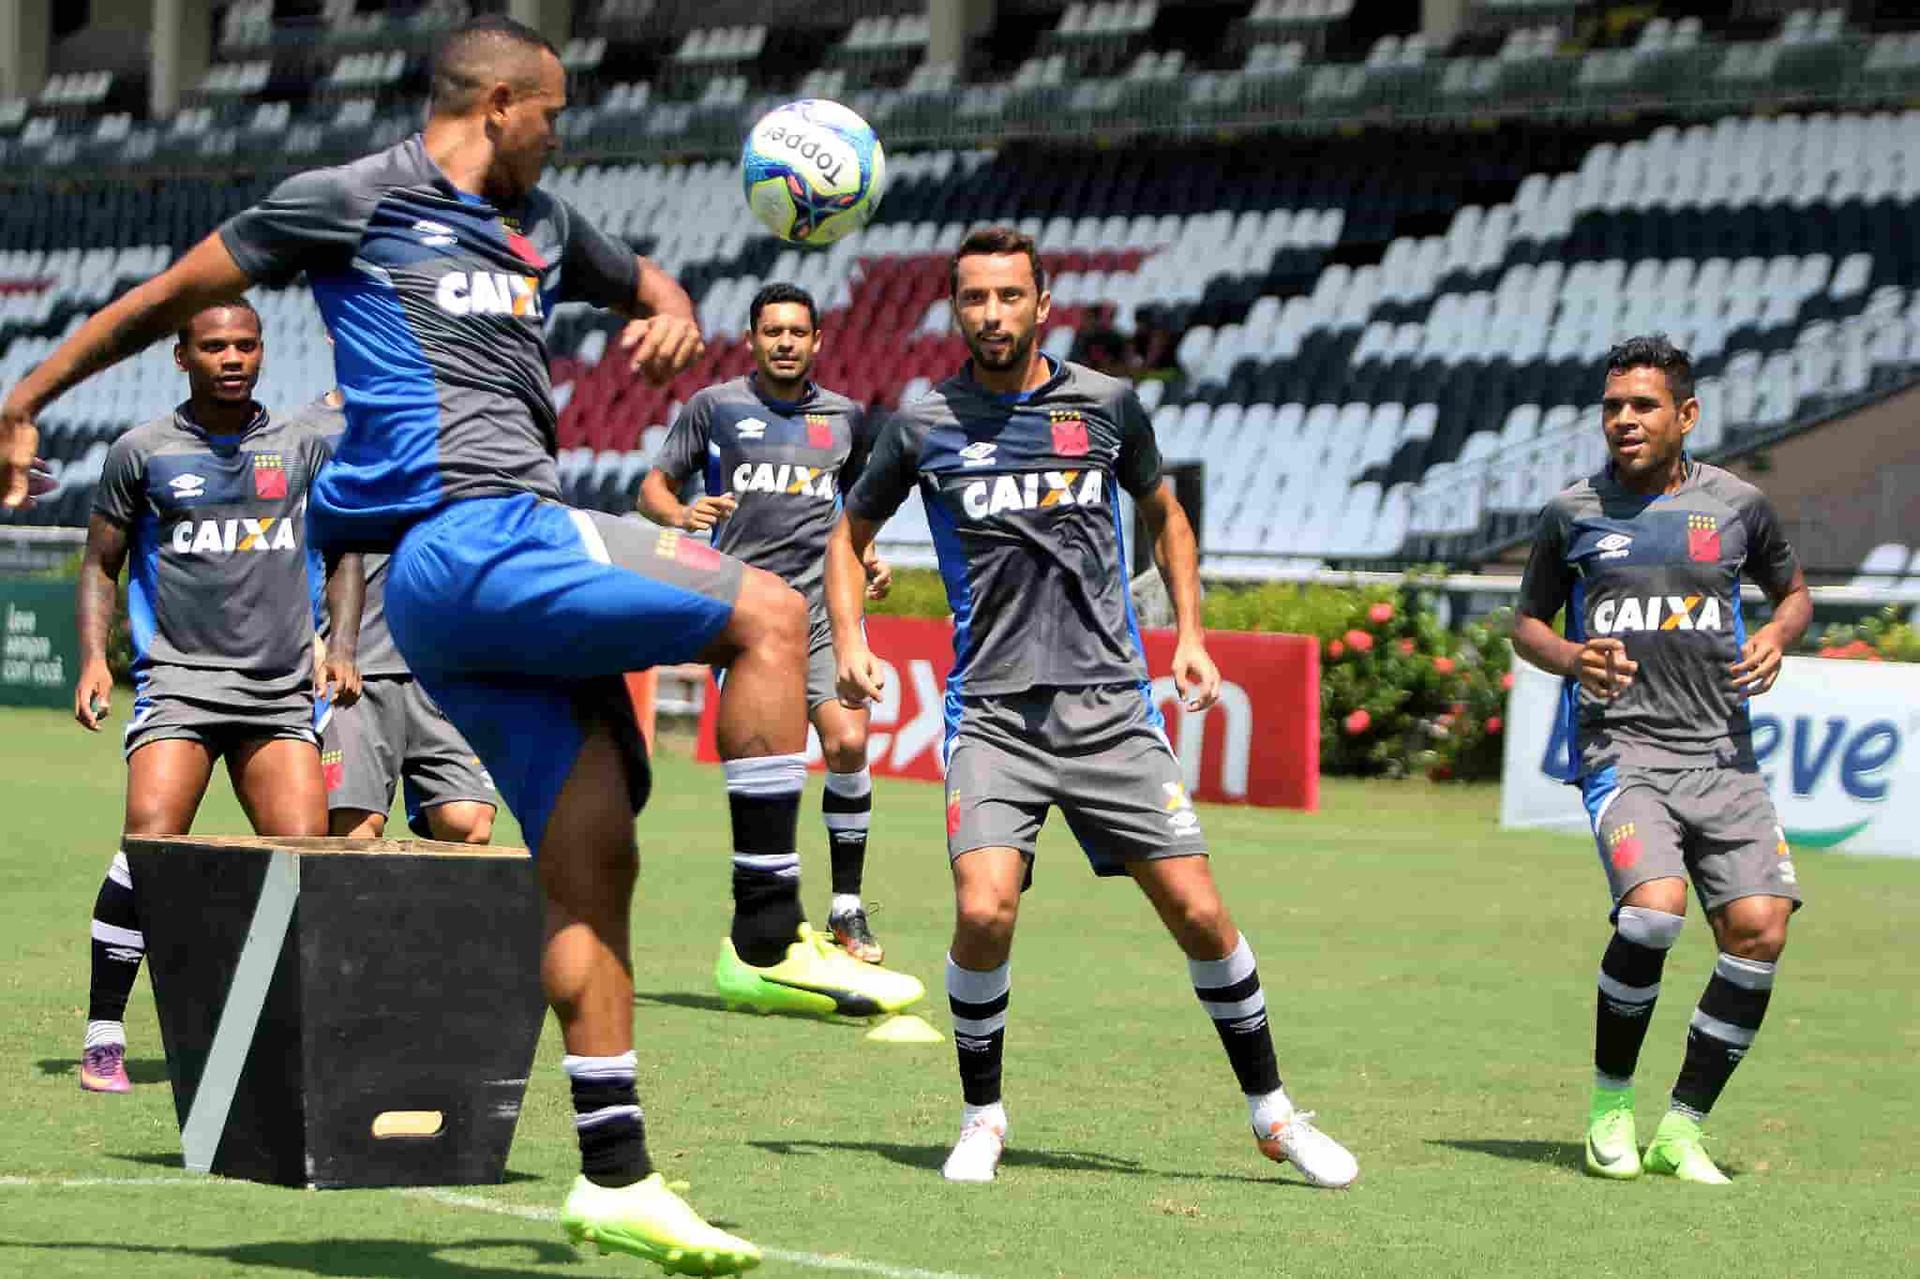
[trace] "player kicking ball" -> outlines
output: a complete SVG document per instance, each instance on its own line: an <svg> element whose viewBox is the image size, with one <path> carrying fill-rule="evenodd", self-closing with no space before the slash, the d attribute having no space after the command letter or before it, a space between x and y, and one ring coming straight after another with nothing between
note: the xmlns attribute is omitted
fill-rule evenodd
<svg viewBox="0 0 1920 1279"><path fill-rule="evenodd" d="M238 297L193 313L177 336L174 361L187 377L190 397L169 416L132 428L111 444L96 493L79 580L76 619L83 665L75 693L75 718L96 733L110 712L113 688L105 650L122 570L130 565L129 618L135 698L124 738L128 774L123 835L162 836L189 833L217 761L224 757L235 792L256 834L290 836L326 834L325 788L313 729L312 592L304 515L309 485L329 453L329 442L308 420L274 420L252 397L265 352L259 315ZM91 928L91 985L79 1086L91 1092L126 1093L124 1012L146 949L127 860L116 852L97 896ZM328 600L343 621L321 677L325 693L346 706L358 695L355 655L360 589L357 565L328 574Z"/></svg>
<svg viewBox="0 0 1920 1279"><path fill-rule="evenodd" d="M31 500L36 413L70 386L161 337L203 305L259 282L282 285L305 273L331 335L348 430L310 495L311 535L324 547L389 552L384 612L414 675L479 754L534 850L547 923L540 977L563 1038L582 1168L559 1214L570 1237L685 1273L734 1274L759 1264L757 1247L702 1220L653 1167L636 1090L629 932L638 862L634 820L646 801L651 775L622 674L660 664L704 660L729 669L718 710L718 751L752 782L751 805L735 805L734 850L751 856L791 856L804 771L806 604L779 579L672 532L562 504L553 448L555 417L542 323L555 304L584 301L630 318L622 339L635 369L662 383L694 364L704 349L688 295L672 278L538 186L567 100L565 72L551 43L513 20L484 16L453 30L437 48L422 132L353 164L299 174L91 318L14 387L0 407L0 495L10 508ZM787 911L798 886L770 877L756 908Z"/></svg>
<svg viewBox="0 0 1920 1279"><path fill-rule="evenodd" d="M488 844L497 810L496 793L478 757L415 679L394 642L385 619L384 600L388 555L370 552L362 557L365 586L356 656L361 680L361 696L351 705L326 709L320 727L330 835L349 838L382 838L397 788L402 788L409 829L423 838L474 844ZM344 398L335 388L297 415L332 443L345 433Z"/></svg>
<svg viewBox="0 0 1920 1279"><path fill-rule="evenodd" d="M833 895L827 921L837 952L803 922L796 893L767 894L767 883L798 885L799 856L734 853L735 903L748 908L762 896L774 896L782 910L738 909L715 965L716 986L730 1003L765 1012L896 1012L924 997L918 979L878 968L884 953L870 931L861 891L871 808L871 782L866 755L868 712L837 703L831 634L822 596L821 563L844 489L857 477L868 447L863 411L849 399L815 384L811 377L821 338L814 299L795 285L774 283L758 292L748 308L755 372L705 389L690 397L642 485L638 509L657 524L691 532L713 531L714 547L781 578L807 598L810 622L804 702L829 766L821 809L830 842ZM726 770L730 804L751 808L759 782L731 764ZM884 596L891 572L875 554L865 563L869 595ZM694 473L703 474L706 495L686 506L677 493Z"/></svg>
<svg viewBox="0 0 1920 1279"><path fill-rule="evenodd" d="M1811 600L1792 550L1764 494L1724 470L1689 459L1684 445L1700 414L1688 355L1658 336L1631 339L1608 352L1602 410L1609 465L1558 494L1543 510L1525 574L1513 639L1516 653L1565 681L1561 713L1569 747L1561 775L1580 786L1614 902L1612 937L1601 960L1585 1164L1592 1175L1625 1180L1650 1172L1704 1185L1729 1182L1704 1148L1701 1127L1761 1027L1799 890L1787 845L1754 755L1747 701L1773 687L1784 652L1800 639L1811 618ZM1682 928L1689 879L1709 920L1720 955L1692 1019L1670 1106L1643 1158L1636 1142L1633 1077L1670 950ZM1758 583L1773 603L1773 619L1748 636L1739 596L1742 575ZM1565 637L1550 623L1565 608Z"/></svg>
<svg viewBox="0 0 1920 1279"><path fill-rule="evenodd" d="M864 705L882 693L882 669L862 633L863 561L880 526L917 487L921 491L955 619L956 658L947 691L946 814L957 918L945 973L964 1101L959 1139L942 1168L949 1181L992 1181L1009 1131L1001 1081L1013 933L1038 834L1050 807L1059 807L1098 876L1129 876L1139 885L1186 956L1194 990L1225 1046L1262 1154L1292 1163L1316 1186L1345 1187L1359 1172L1352 1156L1295 1108L1280 1082L1255 954L1230 917L1211 876L1205 841L1148 687L1139 634L1130 606L1116 483L1131 493L1153 537L1155 558L1174 604L1179 635L1172 668L1193 711L1213 705L1221 679L1202 642L1196 539L1162 471L1149 419L1127 383L1040 354L1034 341L1051 303L1035 242L1011 227L969 233L950 262L950 303L973 358L965 369L887 420L829 544L826 579L842 700Z"/></svg>

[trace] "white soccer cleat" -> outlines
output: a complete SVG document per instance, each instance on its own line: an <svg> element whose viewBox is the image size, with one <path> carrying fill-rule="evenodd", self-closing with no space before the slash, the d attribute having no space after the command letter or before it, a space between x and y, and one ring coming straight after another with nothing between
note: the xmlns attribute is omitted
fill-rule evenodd
<svg viewBox="0 0 1920 1279"><path fill-rule="evenodd" d="M1294 1111L1288 1119L1271 1123L1265 1136L1255 1131L1258 1146L1262 1154L1275 1161L1292 1163L1311 1185L1326 1188L1345 1188L1358 1178L1359 1170L1354 1156L1337 1142L1312 1124L1313 1112Z"/></svg>
<svg viewBox="0 0 1920 1279"><path fill-rule="evenodd" d="M994 1181L1005 1144L1006 1126L1003 1118L980 1116L964 1123L959 1139L943 1165L942 1175L949 1182L981 1183Z"/></svg>

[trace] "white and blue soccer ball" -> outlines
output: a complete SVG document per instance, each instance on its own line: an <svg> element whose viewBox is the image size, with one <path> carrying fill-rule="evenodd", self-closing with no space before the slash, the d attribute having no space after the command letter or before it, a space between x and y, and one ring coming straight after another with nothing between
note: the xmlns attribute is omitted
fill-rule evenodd
<svg viewBox="0 0 1920 1279"><path fill-rule="evenodd" d="M880 204L885 186L885 155L876 134L860 115L829 99L806 99L783 105L766 114L753 127L744 143L741 167L746 198L757 219L783 241L812 246L827 245L868 224Z"/></svg>

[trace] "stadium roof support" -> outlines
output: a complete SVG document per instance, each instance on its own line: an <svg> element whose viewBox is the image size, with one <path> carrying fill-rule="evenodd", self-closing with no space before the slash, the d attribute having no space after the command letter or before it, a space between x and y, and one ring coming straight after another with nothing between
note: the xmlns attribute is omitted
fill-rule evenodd
<svg viewBox="0 0 1920 1279"><path fill-rule="evenodd" d="M929 64L946 64L964 71L968 46L971 39L988 31L995 20L996 0L928 0L927 9L929 23L926 59Z"/></svg>
<svg viewBox="0 0 1920 1279"><path fill-rule="evenodd" d="M508 15L513 19L538 31L556 46L564 46L572 32L572 0L509 0Z"/></svg>
<svg viewBox="0 0 1920 1279"><path fill-rule="evenodd" d="M0 98L32 98L39 93L46 80L51 30L51 0L0 0Z"/></svg>
<svg viewBox="0 0 1920 1279"><path fill-rule="evenodd" d="M153 0L152 23L149 41L149 111L155 119L170 115L179 107L183 93L200 81L208 68L212 43L212 12L208 0Z"/></svg>

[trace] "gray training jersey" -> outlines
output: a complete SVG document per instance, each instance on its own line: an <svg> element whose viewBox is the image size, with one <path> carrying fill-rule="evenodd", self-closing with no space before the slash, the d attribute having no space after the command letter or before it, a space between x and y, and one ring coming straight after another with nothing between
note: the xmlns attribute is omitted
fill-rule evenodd
<svg viewBox="0 0 1920 1279"><path fill-rule="evenodd" d="M195 423L184 403L171 416L130 429L110 446L92 512L128 531L129 617L136 685L143 688L154 666L202 671L209 691L226 684L214 672L246 677L261 692L304 685L310 678L317 565L309 557L303 516L310 484L328 456L328 444L312 426L297 419L275 420L259 408L243 433L211 436Z"/></svg>
<svg viewBox="0 0 1920 1279"><path fill-rule="evenodd" d="M379 552L367 552L362 556L365 587L356 654L356 666L362 676L404 677L411 674L393 641L384 616L384 587L389 555ZM337 447L346 427L344 412L321 397L298 411L296 419L310 427L333 447ZM330 620L326 618L324 599L316 599L316 620L324 637L331 634Z"/></svg>
<svg viewBox="0 0 1920 1279"><path fill-rule="evenodd" d="M1732 691L1728 672L1747 640L1739 588L1743 574L1775 597L1787 591L1797 571L1796 558L1769 503L1757 488L1715 466L1690 461L1688 475L1677 493L1651 498L1626 489L1605 469L1557 494L1544 508L1524 576L1519 609L1548 623L1565 606L1567 639L1579 642L1598 635L1619 637L1638 667L1633 685L1612 702L1591 697L1573 679L1565 682L1558 737L1567 743L1556 769L1568 781L1614 765L1658 769L1753 764L1747 702Z"/></svg>
<svg viewBox="0 0 1920 1279"><path fill-rule="evenodd" d="M639 268L632 250L595 229L568 204L537 189L517 208L501 208L453 186L416 137L348 165L295 175L218 231L240 268L256 282L280 286L304 271L334 343L337 384L345 396L346 432L334 462L312 495L315 541L357 550L388 550L411 523L453 500L524 492L556 502L560 495L554 458L556 421L543 325L554 304L577 300L603 307L625 307L635 300Z"/></svg>
<svg viewBox="0 0 1920 1279"><path fill-rule="evenodd" d="M891 415L876 434L871 460L845 500L849 513L877 523L888 518L918 485L922 496L954 619L956 659L948 690L957 695L1004 695L1039 686L1070 687L1145 681L1146 671L1129 592L1117 484L1138 498L1160 484L1161 461L1148 416L1128 384L1073 363L1057 363L1049 380L1031 393L1004 397L979 386L968 370L939 384L929 395Z"/></svg>
<svg viewBox="0 0 1920 1279"><path fill-rule="evenodd" d="M708 496L731 495L739 505L714 531L715 548L779 576L805 596L816 613L823 607L823 567L826 542L841 509L842 493L857 479L868 448L864 412L851 399L809 383L799 402L784 403L763 394L751 373L704 389L689 398L654 464L678 484L701 472Z"/></svg>

